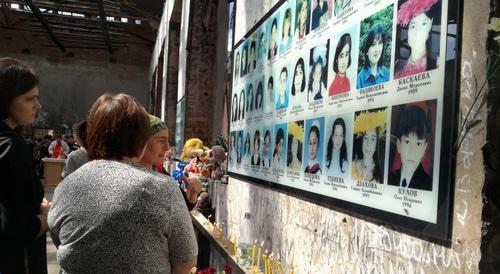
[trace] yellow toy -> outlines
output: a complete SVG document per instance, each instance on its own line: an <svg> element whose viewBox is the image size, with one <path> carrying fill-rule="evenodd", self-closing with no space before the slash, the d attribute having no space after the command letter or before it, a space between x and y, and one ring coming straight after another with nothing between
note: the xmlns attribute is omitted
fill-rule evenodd
<svg viewBox="0 0 500 274"><path fill-rule="evenodd" d="M181 160L187 162L196 157L200 157L202 155L199 155L200 151L203 152L209 149L207 148L209 147L205 147L200 139L196 138L191 138L185 142L182 153L180 157Z"/></svg>

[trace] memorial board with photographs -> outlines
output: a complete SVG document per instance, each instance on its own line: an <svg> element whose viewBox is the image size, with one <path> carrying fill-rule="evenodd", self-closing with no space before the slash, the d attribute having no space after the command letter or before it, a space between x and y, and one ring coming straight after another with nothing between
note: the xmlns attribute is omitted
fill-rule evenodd
<svg viewBox="0 0 500 274"><path fill-rule="evenodd" d="M452 193L453 168L452 144L456 131L457 55L458 1L434 0L290 0L281 1L233 47L233 83L231 96L229 169L230 175L272 186L308 200L368 217L373 221L393 225L409 232L442 241L449 240L450 197Z"/></svg>

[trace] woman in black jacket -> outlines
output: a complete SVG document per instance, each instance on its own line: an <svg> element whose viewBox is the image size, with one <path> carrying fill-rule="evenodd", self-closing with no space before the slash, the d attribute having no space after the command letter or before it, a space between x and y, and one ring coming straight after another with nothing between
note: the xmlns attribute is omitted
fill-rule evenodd
<svg viewBox="0 0 500 274"><path fill-rule="evenodd" d="M49 208L49 203L44 197L44 191L41 183L34 171L31 152L23 137L17 133L21 127L31 124L34 120L41 106L38 100L38 79L30 67L12 58L0 58L0 212L0 273L5 274L16 273L47 273L45 232L47 231L47 216Z"/></svg>

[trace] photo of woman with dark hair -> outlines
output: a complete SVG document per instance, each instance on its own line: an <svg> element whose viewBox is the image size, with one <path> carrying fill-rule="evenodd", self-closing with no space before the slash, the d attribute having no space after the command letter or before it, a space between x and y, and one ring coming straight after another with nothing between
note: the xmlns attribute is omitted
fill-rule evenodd
<svg viewBox="0 0 500 274"><path fill-rule="evenodd" d="M296 63L294 71L292 84L291 93L292 96L295 96L299 94L304 92L306 88L305 71L305 67L303 58L299 58Z"/></svg>
<svg viewBox="0 0 500 274"><path fill-rule="evenodd" d="M236 132L231 132L230 135L230 144L229 161L232 165L233 164L235 163L237 158L237 154L236 149L237 151L236 142Z"/></svg>
<svg viewBox="0 0 500 274"><path fill-rule="evenodd" d="M345 140L347 135L346 132L346 126L345 122L343 118L338 118L333 121L332 127L332 131L330 137L328 141L326 153L326 160L325 165L327 174L331 174L338 177L344 176L347 171L348 165L348 158L346 141Z"/></svg>
<svg viewBox="0 0 500 274"><path fill-rule="evenodd" d="M409 188L432 191L433 177L433 153L435 124L436 100L432 100L394 106L392 109L391 136L390 163L388 178L388 185L397 186L403 188Z"/></svg>
<svg viewBox="0 0 500 274"><path fill-rule="evenodd" d="M297 0L296 13L296 21L295 32L294 37L295 35L295 41L298 41L303 39L309 32L309 28L310 6L310 0Z"/></svg>
<svg viewBox="0 0 500 274"><path fill-rule="evenodd" d="M241 67L240 72L240 76L242 77L246 75L247 73L247 66L248 62L247 57L248 59L247 52L247 45L248 44L244 43L242 51Z"/></svg>
<svg viewBox="0 0 500 274"><path fill-rule="evenodd" d="M262 149L262 160L261 162L263 167L267 167L270 168L271 166L271 157L272 159L271 150L271 142L272 138L270 129L264 129L263 131L265 132L264 137L264 139Z"/></svg>
<svg viewBox="0 0 500 274"><path fill-rule="evenodd" d="M236 93L235 95L234 93L232 101L232 105L231 110L232 110L231 121L234 122L238 120L238 101Z"/></svg>
<svg viewBox="0 0 500 274"><path fill-rule="evenodd" d="M395 79L431 70L437 68L437 59L439 55L440 41L440 33L431 33L432 27L439 28L441 16L441 1L437 0L404 0L399 2L399 8L397 18L396 51Z"/></svg>
<svg viewBox="0 0 500 274"><path fill-rule="evenodd" d="M258 130L256 130L254 134L253 143L253 151L251 159L251 165L259 166L261 165L260 146L261 142L261 138L260 131Z"/></svg>
<svg viewBox="0 0 500 274"><path fill-rule="evenodd" d="M347 76L347 70L351 64L351 54L352 44L351 37L349 33L344 33L341 37L337 45L335 52L333 63L333 71L336 73L329 89L329 96L331 96L350 91L350 82Z"/></svg>
<svg viewBox="0 0 500 274"><path fill-rule="evenodd" d="M316 0L316 4L314 9L312 13L311 24L311 31L321 27L326 26L327 22L329 18L329 8L328 4L326 0Z"/></svg>
<svg viewBox="0 0 500 274"><path fill-rule="evenodd" d="M249 116L253 110L253 85L251 84L249 84L247 95L247 98L246 111Z"/></svg>
<svg viewBox="0 0 500 274"><path fill-rule="evenodd" d="M274 18L271 25L270 32L269 42L268 53L268 60L270 60L277 56L278 52L278 33L277 18Z"/></svg>
<svg viewBox="0 0 500 274"><path fill-rule="evenodd" d="M237 164L241 164L242 158L242 151L243 135L243 131L238 131L237 133L236 150L236 162Z"/></svg>
<svg viewBox="0 0 500 274"><path fill-rule="evenodd" d="M295 171L301 171L302 167L302 152L304 136L304 121L298 121L289 123L288 128L288 137L287 160L287 165L288 169Z"/></svg>
<svg viewBox="0 0 500 274"><path fill-rule="evenodd" d="M261 112L263 109L263 86L262 81L259 81L257 87L257 89L255 99L255 111L257 112Z"/></svg>
<svg viewBox="0 0 500 274"><path fill-rule="evenodd" d="M329 40L325 43L323 43L311 49L310 58L310 66L311 64L309 75L309 84L308 88L307 101L310 102L323 99L324 96L326 96L326 82L327 74L326 69L328 62L327 55L328 57L328 50Z"/></svg>
<svg viewBox="0 0 500 274"><path fill-rule="evenodd" d="M251 139L250 134L248 131L246 134L244 146L243 161L244 164L249 164L252 153L251 148Z"/></svg>
<svg viewBox="0 0 500 274"><path fill-rule="evenodd" d="M283 17L282 30L281 40L280 47L280 52L283 52L291 46L293 40L292 33L292 12L291 8L287 8L284 13Z"/></svg>
<svg viewBox="0 0 500 274"><path fill-rule="evenodd" d="M270 76L267 82L267 90L265 93L265 97L266 97L264 101L264 110L266 113L271 112L273 111L275 106L274 103L274 83L273 76Z"/></svg>
<svg viewBox="0 0 500 274"><path fill-rule="evenodd" d="M267 41L265 29L265 24L262 28L262 31L259 33L257 47L257 62L258 66L263 66L265 62L267 59L267 53L268 55L267 48Z"/></svg>
<svg viewBox="0 0 500 274"><path fill-rule="evenodd" d="M319 118L315 119L306 121L306 128L309 128L306 138L307 142L304 155L307 157L307 161L304 161L305 167L304 172L308 173L321 175L322 173L321 169L322 155L322 131L324 123L324 118Z"/></svg>
<svg viewBox="0 0 500 274"><path fill-rule="evenodd" d="M235 62L233 64L235 73L234 71L234 78L237 79L237 77L241 77L240 72L240 55L239 51L237 52L236 53Z"/></svg>
<svg viewBox="0 0 500 274"><path fill-rule="evenodd" d="M252 38L250 45L249 57L248 66L248 73L252 72L256 67L256 41L253 39Z"/></svg>
<svg viewBox="0 0 500 274"><path fill-rule="evenodd" d="M382 108L376 109L356 112L355 117L354 136L352 170L352 179L378 183L383 183L384 162L385 154L385 139L387 119L387 108Z"/></svg>
<svg viewBox="0 0 500 274"><path fill-rule="evenodd" d="M390 64L391 54L391 39L392 29L393 7L392 5L365 19L361 24L361 35L360 41L365 41L360 47L360 57L358 70L357 87L359 89L382 83L389 81L390 76L390 72L388 68ZM364 34L364 29L370 29Z"/></svg>
<svg viewBox="0 0 500 274"><path fill-rule="evenodd" d="M243 89L240 93L238 116L238 120L242 120L245 119L245 93Z"/></svg>
<svg viewBox="0 0 500 274"><path fill-rule="evenodd" d="M282 127L278 127L276 133L275 142L275 146L273 154L273 168L279 169L283 169L285 161L284 156L285 146L284 142L286 141L284 140L285 134L284 130Z"/></svg>

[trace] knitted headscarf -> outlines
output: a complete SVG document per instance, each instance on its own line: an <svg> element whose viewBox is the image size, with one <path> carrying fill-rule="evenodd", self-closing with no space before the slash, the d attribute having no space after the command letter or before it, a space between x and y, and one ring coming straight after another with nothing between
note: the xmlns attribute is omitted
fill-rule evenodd
<svg viewBox="0 0 500 274"><path fill-rule="evenodd" d="M152 131L152 135L154 135L160 132L160 131L168 129L165 123L159 118L155 116L151 115L149 115L149 118Z"/></svg>

